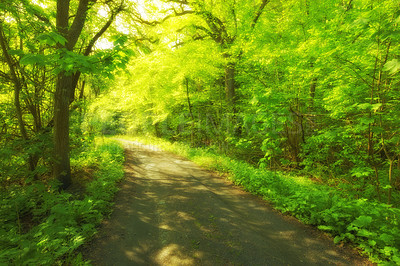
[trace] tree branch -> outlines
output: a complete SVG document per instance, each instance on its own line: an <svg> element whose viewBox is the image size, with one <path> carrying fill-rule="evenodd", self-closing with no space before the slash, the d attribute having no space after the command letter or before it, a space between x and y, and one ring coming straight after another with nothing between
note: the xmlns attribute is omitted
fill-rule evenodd
<svg viewBox="0 0 400 266"><path fill-rule="evenodd" d="M189 5L189 2L186 0L170 0L166 2L170 2L177 3L184 5Z"/></svg>
<svg viewBox="0 0 400 266"><path fill-rule="evenodd" d="M195 29L203 31L205 33L215 41L218 41L219 39L217 35L216 35L212 32L206 28L202 26L197 25L193 25L193 26Z"/></svg>
<svg viewBox="0 0 400 266"><path fill-rule="evenodd" d="M95 44L102 35L106 32L113 22L118 14L123 10L124 0L121 0L121 1L120 5L116 9L112 11L110 18L108 20L103 26L95 35L90 41L83 54L85 56L89 56ZM72 89L69 96L70 98L70 105L75 99L75 91L81 74L80 70L74 74L72 82Z"/></svg>
<svg viewBox="0 0 400 266"><path fill-rule="evenodd" d="M57 1L57 9L56 26L59 33L65 37L67 37L68 33L68 29L69 25L68 21L69 13L70 0L66 0L64 1Z"/></svg>
<svg viewBox="0 0 400 266"><path fill-rule="evenodd" d="M11 81L12 81L12 80L11 76L6 73L2 71L0 71L0 77L4 79L4 80Z"/></svg>
<svg viewBox="0 0 400 266"><path fill-rule="evenodd" d="M3 27L3 23L4 22L0 21L0 45L4 56L9 67L9 68L14 85L14 103L16 110L16 116L17 114L19 128L23 139L27 140L28 138L27 132L25 126L23 119L20 101L20 94L22 87L20 80L17 75L15 68L15 62L12 61L14 61L8 52L9 49L5 34L4 33Z"/></svg>
<svg viewBox="0 0 400 266"><path fill-rule="evenodd" d="M176 9L170 9L175 13L171 14L167 15L167 16L160 20L156 20L152 21L145 20L138 14L133 14L134 17L133 20L141 24L147 25L150 26L154 26L159 25L163 23L169 19L175 17L183 16L189 14L194 14L195 12L191 10L183 10L178 12Z"/></svg>
<svg viewBox="0 0 400 266"><path fill-rule="evenodd" d="M67 37L67 45L66 45L68 50L72 50L73 48L76 44L78 40L86 20L87 12L89 9L89 4L90 0L80 0L76 14L76 15L70 29L69 29ZM66 0L64 1L68 1L70 0Z"/></svg>
<svg viewBox="0 0 400 266"><path fill-rule="evenodd" d="M253 29L254 29L259 19L263 12L263 11L268 3L271 1L269 0L262 0L262 2L252 22L251 27Z"/></svg>
<svg viewBox="0 0 400 266"><path fill-rule="evenodd" d="M113 22L118 14L123 10L123 8L124 0L122 0L118 8L114 11L112 13L110 17L103 27L95 35L90 41L83 54L83 55L88 56L91 52L95 44L102 35L106 32Z"/></svg>
<svg viewBox="0 0 400 266"><path fill-rule="evenodd" d="M54 28L54 26L44 12L37 7L38 6L34 6L29 2L31 1L27 1L23 0L22 3L26 10L41 21L44 22L52 28Z"/></svg>

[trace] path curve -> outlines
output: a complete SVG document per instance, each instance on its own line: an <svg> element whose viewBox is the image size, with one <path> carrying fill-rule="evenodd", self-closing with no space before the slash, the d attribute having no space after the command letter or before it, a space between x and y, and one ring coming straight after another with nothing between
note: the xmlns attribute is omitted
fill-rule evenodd
<svg viewBox="0 0 400 266"><path fill-rule="evenodd" d="M350 250L334 246L331 240L313 228L302 224L273 210L262 200L241 190L222 178L203 169L191 162L153 147L134 142L122 140L126 150L126 161L125 166L126 178L121 185L121 190L116 194L114 211L109 219L103 222L98 233L83 253L85 258L91 260L94 265L330 265L366 265L368 261L360 257Z"/></svg>

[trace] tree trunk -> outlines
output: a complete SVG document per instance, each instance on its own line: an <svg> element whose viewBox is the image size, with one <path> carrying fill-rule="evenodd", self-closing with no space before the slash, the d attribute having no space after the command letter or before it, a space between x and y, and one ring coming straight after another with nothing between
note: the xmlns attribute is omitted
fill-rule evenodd
<svg viewBox="0 0 400 266"><path fill-rule="evenodd" d="M55 161L53 171L53 175L61 182L63 190L66 188L72 183L71 178L69 151L69 100L69 96L72 84L72 76L66 76L64 72L58 75L55 94L54 109L54 151Z"/></svg>
<svg viewBox="0 0 400 266"><path fill-rule="evenodd" d="M233 112L235 104L235 64L229 61L225 67L225 85L226 101L228 105L228 107L232 110L229 110Z"/></svg>
<svg viewBox="0 0 400 266"><path fill-rule="evenodd" d="M53 170L53 176L61 182L61 188L65 189L72 183L71 176L69 152L70 152L69 141L69 107L75 88L76 84L74 80L74 76L66 76L65 72L61 72L57 78L56 89L54 97L54 152L55 160ZM72 52L78 40L86 20L87 12L89 8L89 0L80 0L78 6L74 19L70 27L69 24L70 12L70 0L57 0L57 14L56 19L57 29L60 34L66 38L67 41L64 48Z"/></svg>
<svg viewBox="0 0 400 266"><path fill-rule="evenodd" d="M69 122L70 114L69 105L74 99L74 92L80 76L80 71L74 75L68 76L63 72L58 75L57 80L56 89L54 97L54 152L55 160L53 170L54 177L60 180L64 189L68 187L71 183L71 176L69 152ZM70 0L57 0L57 11L56 22L58 31L67 41L63 47L58 48L65 48L72 52L80 37L87 18L88 11L92 3L97 1L85 0L80 0L75 14L70 17ZM114 20L116 15L122 11L124 1L121 1L119 8L112 12L112 16L94 37L85 51L84 55L89 55L95 43L105 32ZM74 17L72 24L70 26L69 19Z"/></svg>
<svg viewBox="0 0 400 266"><path fill-rule="evenodd" d="M241 133L240 125L237 124L236 117L236 107L235 82L236 66L235 62L232 62L232 56L228 53L224 53L224 57L226 58L225 73L224 79L225 83L225 101L227 106L226 115L224 122L226 122L226 130L225 134L230 134L238 137ZM225 139L224 134L222 134L223 139ZM225 141L221 141L225 144Z"/></svg>

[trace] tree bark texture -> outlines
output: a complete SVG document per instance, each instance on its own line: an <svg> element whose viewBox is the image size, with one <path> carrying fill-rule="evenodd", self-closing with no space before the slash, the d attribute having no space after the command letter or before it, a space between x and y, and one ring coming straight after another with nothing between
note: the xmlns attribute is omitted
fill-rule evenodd
<svg viewBox="0 0 400 266"><path fill-rule="evenodd" d="M57 79L56 92L55 90L54 103L54 151L55 159L53 171L54 176L61 182L63 190L66 188L72 183L71 178L70 162L69 153L70 146L69 145L69 96L72 84L72 76L67 76L64 74L59 74Z"/></svg>

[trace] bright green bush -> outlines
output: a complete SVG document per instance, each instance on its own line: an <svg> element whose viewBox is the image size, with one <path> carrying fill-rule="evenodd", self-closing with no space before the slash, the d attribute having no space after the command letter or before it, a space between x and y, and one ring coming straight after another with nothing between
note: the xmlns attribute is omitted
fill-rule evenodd
<svg viewBox="0 0 400 266"><path fill-rule="evenodd" d="M36 182L31 185L23 187L14 186L0 195L0 265L43 265L64 264L66 259L71 260L75 250L96 233L96 227L104 216L109 213L113 194L117 191L116 183L123 178L123 171L122 166L124 159L122 147L115 142L107 141L97 147L88 150L72 160L74 168L91 167L97 169L93 180L88 184L86 193L78 197L68 192L58 192L56 182L50 183ZM79 255L76 260L82 260Z"/></svg>

